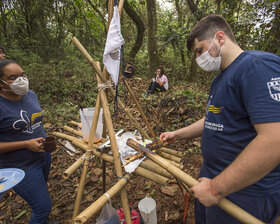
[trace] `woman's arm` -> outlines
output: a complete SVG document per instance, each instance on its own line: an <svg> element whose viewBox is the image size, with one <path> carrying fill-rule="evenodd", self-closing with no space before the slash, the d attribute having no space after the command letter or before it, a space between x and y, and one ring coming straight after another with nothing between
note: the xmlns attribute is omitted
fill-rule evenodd
<svg viewBox="0 0 280 224"><path fill-rule="evenodd" d="M0 153L4 153L18 150L24 148L26 148L31 151L36 152L44 152L43 148L43 144L44 138L40 137L42 138L36 138L28 140L23 141L9 142L0 142Z"/></svg>
<svg viewBox="0 0 280 224"><path fill-rule="evenodd" d="M156 80L161 87L164 83L162 80L161 82L161 80L159 76L160 75L157 75Z"/></svg>

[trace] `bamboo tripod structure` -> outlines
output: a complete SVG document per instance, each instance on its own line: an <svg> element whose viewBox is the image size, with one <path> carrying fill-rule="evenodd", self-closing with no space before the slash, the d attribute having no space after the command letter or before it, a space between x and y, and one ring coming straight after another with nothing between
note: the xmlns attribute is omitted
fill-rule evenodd
<svg viewBox="0 0 280 224"><path fill-rule="evenodd" d="M116 139L110 112L108 104L108 100L105 91L101 89L98 94L93 119L88 146L86 152L81 159L77 160L75 164L75 169L81 165L81 162L83 162L83 167L79 186L77 192L74 208L73 217L73 221L78 214L79 210L85 183L88 170L89 161L92 154L92 148L94 144L93 140L96 132L97 124L101 106L102 106L104 115L105 124L105 128L107 128L113 154L113 160L116 171L116 175L120 178L123 176L121 163ZM99 66L90 56L75 37L71 39L76 46L83 54L97 73L97 78L98 84L106 83L107 79L103 76L106 76L106 71L105 69L103 75ZM131 218L127 194L124 188L121 188L120 192L121 200L124 212L126 223L131 224ZM125 80L125 84L134 100L138 109L146 124L151 134L155 139L155 135L137 101L127 82ZM140 132L144 137L149 139L148 135L142 128L129 112L127 109L125 112ZM109 14L108 27L111 20L112 16L113 1L109 1ZM124 0L121 0L119 6L119 13L121 14L123 4ZM103 191L105 191L105 179L103 174ZM111 87L108 92L114 95L114 90ZM106 168L106 165L103 159L103 172ZM123 107L123 103L118 99L118 104ZM73 131L72 133L76 134L80 134Z"/></svg>
<svg viewBox="0 0 280 224"><path fill-rule="evenodd" d="M82 172L75 201L73 215L73 223L85 223L89 218L103 207L107 201L107 197L99 199L95 202L93 206L95 209L92 211L92 206L78 215L88 171L89 162L93 154L94 155L102 159L103 165L103 192L105 192L105 179L106 161L114 164L116 170L116 174L121 180L106 193L111 197L113 196L120 190L121 201L124 212L126 223L131 223L131 217L126 190L123 188L132 177L133 176L127 174L123 177L122 169L114 130L106 92L108 91L110 94L114 95L113 87L105 90L101 89L98 94L90 134L89 143L85 144L82 140L60 133L52 133L57 136L66 139L71 140L73 144L81 148L86 151L84 155L75 162L63 175L64 178L67 178L83 164ZM144 161L134 172L159 184L166 185L169 178L173 177L168 172L150 161ZM103 132L106 136L106 129L107 129L113 153L113 157L105 153L99 153L96 149L101 143L95 143L94 140L101 106L103 109L104 127ZM75 45L87 59L96 72L98 84L105 83L107 82L106 76L108 76L105 67L103 73L101 71L99 63L94 61L77 39L73 36L72 40ZM156 137L136 98L133 93L127 81L125 79L125 84L137 107L151 135L155 139ZM167 153L167 158L173 159L176 166L180 167L180 163L182 155L173 150L171 150L164 148L161 153ZM126 108L124 111L130 120L131 120L144 138L151 139L145 131ZM75 135L82 136L81 132L66 126L65 125L64 129ZM113 1L109 1L109 15L112 14ZM120 5L119 9L121 13L123 1L120 1ZM122 107L125 105L118 99L118 104ZM96 202L99 206L95 208ZM112 16L108 16L110 21ZM98 203L101 199L102 203ZM113 194L111 189L114 189ZM127 181L123 181L124 178Z"/></svg>

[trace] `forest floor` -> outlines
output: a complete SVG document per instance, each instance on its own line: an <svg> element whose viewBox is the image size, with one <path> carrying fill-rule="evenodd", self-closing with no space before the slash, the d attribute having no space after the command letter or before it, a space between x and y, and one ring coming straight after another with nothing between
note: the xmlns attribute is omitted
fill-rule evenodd
<svg viewBox="0 0 280 224"><path fill-rule="evenodd" d="M157 93L150 97L143 97L142 94L149 84L149 80L143 80L139 78L134 78L129 81L130 85L134 92L156 135L159 136L162 132L183 127L202 117L204 113L207 96L207 90L204 90L195 84L183 85L176 83L170 83L171 87L166 93ZM162 186L140 176L134 175L134 178L127 184L126 189L128 196L129 204L138 211L138 204L140 200L146 196L154 198L156 202L157 219L159 224L194 224L194 210L193 199L190 195L187 206L183 205L185 196L174 179L169 182L167 186ZM81 174L81 169L78 170L66 180L62 178L62 173L70 166L84 153L82 151L73 156L68 155L58 144L57 151L52 154L52 166L48 183L49 191L52 199L53 207L50 217L51 223L56 224L65 224L70 223L72 218L75 199L75 195ZM31 214L31 210L21 197L11 190L5 192L4 196L0 202L0 224L20 224L28 223ZM182 171L197 179L202 160L200 149L200 138L179 142L168 146L168 148L181 151L185 154L181 163L183 166ZM80 212L89 206L103 194L102 187L102 166L100 160L96 159L92 159L89 166L89 174L86 181L83 198L81 203ZM134 126L121 110L117 119L112 112L112 118L115 130L125 129L125 131L135 131ZM115 174L114 165L108 165L106 169L106 190L113 186L118 180ZM135 118L144 126L142 119L130 96L127 100L127 105ZM62 127L58 127L54 124L48 123L45 126L48 133L55 131L66 133ZM111 199L113 206L117 209L121 208L120 197L120 193ZM100 212L99 212L86 223L94 223ZM184 212L186 207L186 219L183 223Z"/></svg>

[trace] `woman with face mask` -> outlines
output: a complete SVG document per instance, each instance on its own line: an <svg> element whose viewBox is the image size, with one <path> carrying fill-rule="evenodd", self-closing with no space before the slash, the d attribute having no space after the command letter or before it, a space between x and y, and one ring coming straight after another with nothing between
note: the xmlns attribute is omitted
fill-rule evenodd
<svg viewBox="0 0 280 224"><path fill-rule="evenodd" d="M43 113L41 109L36 95L33 91L29 90L29 84L28 79L22 68L16 62L5 59L0 61L0 169L5 168L18 168L25 171L25 177L19 184L12 188L18 194L28 203L32 210L32 215L29 224L46 224L52 206L49 193L47 187L47 181L50 168L51 156L49 152L45 152L43 148L43 143L46 136L42 123Z"/></svg>

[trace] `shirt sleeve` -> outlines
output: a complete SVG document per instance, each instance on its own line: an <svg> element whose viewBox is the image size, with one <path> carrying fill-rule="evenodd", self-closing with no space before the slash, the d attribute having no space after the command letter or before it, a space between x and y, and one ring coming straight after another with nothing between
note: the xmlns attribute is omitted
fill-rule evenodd
<svg viewBox="0 0 280 224"><path fill-rule="evenodd" d="M163 83L165 83L167 81L167 77L164 75L160 78Z"/></svg>
<svg viewBox="0 0 280 224"><path fill-rule="evenodd" d="M280 62L276 60L268 60L254 59L252 63L248 65L247 71L245 71L241 77L240 83L241 91L241 97L248 113L250 119L253 124L257 123L274 122L280 121Z"/></svg>

